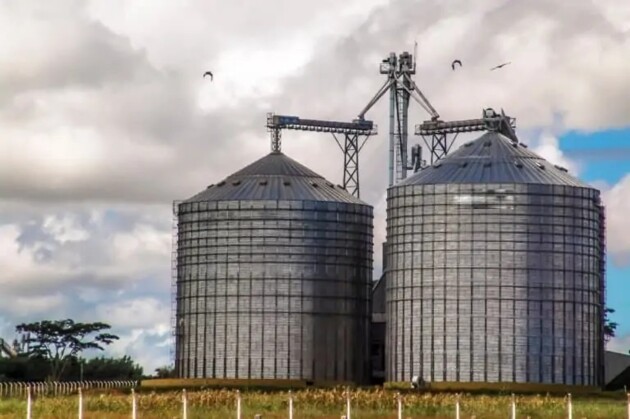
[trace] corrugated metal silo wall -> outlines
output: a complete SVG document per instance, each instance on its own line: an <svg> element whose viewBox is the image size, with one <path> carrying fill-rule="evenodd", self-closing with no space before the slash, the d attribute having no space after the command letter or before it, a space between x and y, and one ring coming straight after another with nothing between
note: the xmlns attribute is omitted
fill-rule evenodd
<svg viewBox="0 0 630 419"><path fill-rule="evenodd" d="M388 250L387 299L387 381L409 381L416 374L428 382L502 382L555 383L567 385L602 385L603 355L603 231L603 214L598 191L589 188L528 184L464 185L451 184L391 187L388 194L387 233Z"/></svg>
<svg viewBox="0 0 630 419"><path fill-rule="evenodd" d="M366 382L369 372L369 345L370 295L372 280L372 208L366 205L308 201L220 201L183 203L179 209L176 353L176 366L180 377L232 379L294 379Z"/></svg>

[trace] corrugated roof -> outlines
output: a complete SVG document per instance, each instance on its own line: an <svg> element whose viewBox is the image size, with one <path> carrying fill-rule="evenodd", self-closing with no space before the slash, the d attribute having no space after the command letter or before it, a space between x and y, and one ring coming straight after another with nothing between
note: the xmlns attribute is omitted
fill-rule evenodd
<svg viewBox="0 0 630 419"><path fill-rule="evenodd" d="M399 185L432 184L496 183L520 183L562 185L585 187L589 186L570 174L566 169L552 164L528 149L525 145L516 143L499 133L490 131L486 133L479 138L462 146L433 165L425 168L401 182Z"/></svg>
<svg viewBox="0 0 630 419"><path fill-rule="evenodd" d="M630 354L614 352L612 351L606 351L604 356L605 364L605 383L607 384L610 382L624 371L630 367Z"/></svg>
<svg viewBox="0 0 630 419"><path fill-rule="evenodd" d="M310 169L280 152L272 152L266 156L252 163L228 177L228 179L249 176L279 175L286 176L299 176L319 178L323 178L322 176L314 172Z"/></svg>
<svg viewBox="0 0 630 419"><path fill-rule="evenodd" d="M273 152L233 174L217 184L210 185L207 189L192 197L184 202L207 201L248 200L306 200L351 203L367 205L341 187L330 182L308 168L280 152Z"/></svg>

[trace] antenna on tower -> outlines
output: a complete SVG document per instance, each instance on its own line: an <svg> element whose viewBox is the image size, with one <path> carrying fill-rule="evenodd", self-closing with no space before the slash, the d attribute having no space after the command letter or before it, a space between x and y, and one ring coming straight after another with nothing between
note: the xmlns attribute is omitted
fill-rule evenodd
<svg viewBox="0 0 630 419"><path fill-rule="evenodd" d="M414 74L416 70L417 56L417 48L418 44L416 39L414 42L413 58L412 56L413 62L413 68Z"/></svg>

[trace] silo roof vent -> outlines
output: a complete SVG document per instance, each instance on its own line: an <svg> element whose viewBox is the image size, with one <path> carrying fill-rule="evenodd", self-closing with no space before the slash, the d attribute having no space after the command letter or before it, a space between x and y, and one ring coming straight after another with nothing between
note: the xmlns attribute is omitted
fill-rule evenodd
<svg viewBox="0 0 630 419"><path fill-rule="evenodd" d="M554 165L545 161L541 156L524 146L516 147L513 140L497 132L489 131L470 143L462 146L458 149L450 153L431 166L435 169L441 165L441 170L421 170L413 174L393 187L425 184L514 183L564 185L587 187L583 182L561 169L554 169Z"/></svg>
<svg viewBox="0 0 630 419"><path fill-rule="evenodd" d="M327 180L312 170L280 152L275 152L267 155L255 161L224 179L220 184L241 185L237 187L221 188L214 187L209 189L205 189L184 202L244 200L275 200L339 202L366 205L363 201L349 193L343 188L326 187ZM311 184L316 183L316 188Z"/></svg>

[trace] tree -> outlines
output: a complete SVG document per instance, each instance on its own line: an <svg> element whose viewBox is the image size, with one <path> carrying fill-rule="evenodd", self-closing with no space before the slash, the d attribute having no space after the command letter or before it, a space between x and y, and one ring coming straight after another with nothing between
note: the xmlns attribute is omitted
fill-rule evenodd
<svg viewBox="0 0 630 419"><path fill-rule="evenodd" d="M606 342L610 341L615 336L615 332L618 325L616 322L612 322L609 318L609 314L615 313L615 310L611 308L605 308L604 315L604 338Z"/></svg>
<svg viewBox="0 0 630 419"><path fill-rule="evenodd" d="M40 382L45 380L49 376L50 368L50 363L45 358L31 358L20 356L16 358L0 358L0 381L23 381Z"/></svg>
<svg viewBox="0 0 630 419"><path fill-rule="evenodd" d="M104 350L104 346L110 344L120 337L103 331L112 328L107 324L99 322L91 323L76 323L70 319L52 321L46 320L38 322L18 324L16 331L22 334L27 348L27 355L32 358L42 358L50 361L50 374L48 378L53 381L59 380L70 360L74 359L84 351L90 349Z"/></svg>
<svg viewBox="0 0 630 419"><path fill-rule="evenodd" d="M74 357L69 359L63 373L59 378L62 381L78 381L82 379L86 381L121 380L140 380L143 376L143 368L126 355L120 358L112 358L98 357L85 360ZM49 359L38 357L18 357L13 359L0 358L0 381L20 381L41 382L50 377L51 363Z"/></svg>
<svg viewBox="0 0 630 419"><path fill-rule="evenodd" d="M115 358L97 357L85 360L75 358L70 361L67 367L63 378L74 381L78 381L82 379L87 381L96 380L141 380L143 373L143 368L137 364L128 356L124 356L120 358Z"/></svg>
<svg viewBox="0 0 630 419"><path fill-rule="evenodd" d="M155 369L156 377L159 378L176 378L175 370L173 366L164 366L159 368Z"/></svg>

